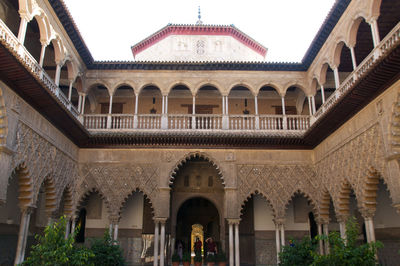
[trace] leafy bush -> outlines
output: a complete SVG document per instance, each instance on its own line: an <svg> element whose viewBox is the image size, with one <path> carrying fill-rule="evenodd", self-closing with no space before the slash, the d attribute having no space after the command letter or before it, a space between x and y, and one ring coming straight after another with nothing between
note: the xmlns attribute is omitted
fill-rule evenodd
<svg viewBox="0 0 400 266"><path fill-rule="evenodd" d="M106 230L102 239L96 239L92 241L91 245L91 249L95 256L91 258L91 262L95 265L106 265L121 266L125 264L122 254L122 250L116 241L112 240L108 230Z"/></svg>
<svg viewBox="0 0 400 266"><path fill-rule="evenodd" d="M285 266L290 266L294 265L299 266L307 266L312 264L314 259L313 254L316 246L313 240L312 242L307 236L300 241L292 240L292 245L287 245L283 247L283 251L279 255L280 261L280 265Z"/></svg>
<svg viewBox="0 0 400 266"><path fill-rule="evenodd" d="M328 237L324 236L318 236L317 239L324 239L329 241L330 247L330 254L322 255L315 253L314 256L314 261L313 265L317 266L321 265L332 266L338 265L349 266L355 265L372 266L377 264L376 258L377 250L383 246L382 242L369 243L358 245L357 241L358 231L358 227L354 218L350 218L346 224L346 240L341 238L338 232L331 232Z"/></svg>
<svg viewBox="0 0 400 266"><path fill-rule="evenodd" d="M357 238L359 233L357 223L353 217L346 222L346 240L342 239L338 232L332 232L327 236L317 236L315 240L310 240L309 238L305 238L301 241L294 241L292 245L284 246L283 251L279 254L280 260L280 265L302 265L325 266L351 266L355 265L372 266L377 264L376 258L377 250L383 246L379 241L374 243L360 244L357 243ZM316 246L317 240L327 240L329 243L330 250L329 254L323 255L317 253Z"/></svg>
<svg viewBox="0 0 400 266"><path fill-rule="evenodd" d="M65 237L65 230L67 222L66 223L65 217L61 217L58 222L54 222L44 228L44 235L36 235L35 237L39 243L32 247L30 255L23 263L23 265L34 265L32 266L41 265L94 265L91 261L95 254L90 250L84 247L79 247L74 244L75 240L75 234L70 234L66 240Z"/></svg>

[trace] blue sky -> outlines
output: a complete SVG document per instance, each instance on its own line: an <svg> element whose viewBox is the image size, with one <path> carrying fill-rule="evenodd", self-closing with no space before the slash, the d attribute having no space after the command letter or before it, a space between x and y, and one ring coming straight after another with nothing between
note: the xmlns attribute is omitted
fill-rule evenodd
<svg viewBox="0 0 400 266"><path fill-rule="evenodd" d="M126 0L64 0L68 7L83 37L95 60L133 60L130 47L170 23L181 24L194 24L197 20L198 5L201 7L202 20L204 24L219 24L228 25L233 24L242 31L263 45L268 48L267 61L280 62L299 62L302 58L334 3L334 0L202 0L148 0L144 1Z"/></svg>

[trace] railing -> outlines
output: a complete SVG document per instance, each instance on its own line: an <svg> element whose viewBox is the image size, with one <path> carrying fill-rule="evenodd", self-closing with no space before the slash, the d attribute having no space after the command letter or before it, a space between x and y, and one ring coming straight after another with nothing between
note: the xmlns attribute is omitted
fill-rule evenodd
<svg viewBox="0 0 400 266"><path fill-rule="evenodd" d="M52 79L48 75L42 67L38 64L36 60L19 41L9 29L4 22L0 18L0 42L12 52L15 56L33 75L36 79L43 83L44 87L50 91L52 95L56 97L66 109L70 110L73 116L78 119L79 114L76 109L66 97Z"/></svg>
<svg viewBox="0 0 400 266"><path fill-rule="evenodd" d="M265 130L293 130L304 131L308 129L310 125L310 117L299 115L262 115L258 116L252 115L230 115L226 116L220 115L204 115L198 114L194 115L180 114L161 115L159 114L140 114L136 116L131 114L91 114L83 116L84 125L87 129L94 130L138 130L136 129L145 130L161 129L164 130ZM224 125L224 118L227 121Z"/></svg>
<svg viewBox="0 0 400 266"><path fill-rule="evenodd" d="M260 129L263 130L281 130L285 127L283 125L283 121L284 117L281 115L260 115L259 117Z"/></svg>
<svg viewBox="0 0 400 266"><path fill-rule="evenodd" d="M83 123L86 128L89 129L107 129L107 115L100 115L102 114L96 115L84 115Z"/></svg>
<svg viewBox="0 0 400 266"><path fill-rule="evenodd" d="M168 128L171 129L179 129L177 130L184 129L191 129L192 127L192 115L182 114L170 114L172 115L168 115Z"/></svg>
<svg viewBox="0 0 400 266"><path fill-rule="evenodd" d="M325 102L314 115L314 121L318 120L321 116L329 111L353 86L357 80L361 78L365 75L373 68L374 64L380 60L384 56L392 49L400 43L400 23L398 23L391 31L371 52L357 67L341 84L335 91Z"/></svg>
<svg viewBox="0 0 400 266"><path fill-rule="evenodd" d="M229 118L229 129L234 130L252 130L256 129L255 121L255 117L257 116L251 115L230 115Z"/></svg>
<svg viewBox="0 0 400 266"><path fill-rule="evenodd" d="M196 115L194 116L195 120L195 125L196 127L192 129L222 129L222 115Z"/></svg>
<svg viewBox="0 0 400 266"><path fill-rule="evenodd" d="M138 124L137 128L140 129L161 129L161 115L154 114L141 114L137 116L138 118Z"/></svg>

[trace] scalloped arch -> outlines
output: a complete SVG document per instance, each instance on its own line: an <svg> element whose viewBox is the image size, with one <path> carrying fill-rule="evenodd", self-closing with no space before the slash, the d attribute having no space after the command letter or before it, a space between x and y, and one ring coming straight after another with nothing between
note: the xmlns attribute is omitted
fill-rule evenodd
<svg viewBox="0 0 400 266"><path fill-rule="evenodd" d="M201 158L207 161L213 165L217 171L220 178L222 182L222 184L225 188L225 183L224 176L221 169L220 168L216 162L217 161L207 154L202 152L192 152L187 154L184 157L178 161L170 172L169 177L169 182L170 186L174 183L175 177L177 173L184 164L188 161L192 159L199 158Z"/></svg>
<svg viewBox="0 0 400 266"><path fill-rule="evenodd" d="M131 191L130 193L126 195L120 203L118 203L119 208L118 209L118 216L121 217L121 214L126 203L131 196L136 193L142 193L144 197L144 201L145 200L147 199L150 204L150 208L151 206L153 216L154 216L155 210L153 201L150 196L145 193L144 190L138 187L136 187L136 189Z"/></svg>
<svg viewBox="0 0 400 266"><path fill-rule="evenodd" d="M315 217L319 217L320 216L317 201L316 199L301 189L298 189L292 193L290 197L286 202L284 205L284 209L282 211L281 216L282 214L284 218L285 217L287 208L292 201L293 199L296 195L300 195L304 197L311 202L312 207L312 211Z"/></svg>
<svg viewBox="0 0 400 266"><path fill-rule="evenodd" d="M93 194L97 193L105 203L105 206L106 204L108 214L112 214L112 209L109 201L107 197L98 189L94 187L92 187L87 189L82 193L82 194L78 196L78 200L73 208L73 212L76 216L78 213L81 206L82 208L82 203L92 194Z"/></svg>
<svg viewBox="0 0 400 266"><path fill-rule="evenodd" d="M242 216L243 214L244 207L247 201L252 197L256 195L260 195L266 201L268 206L271 208L274 218L274 220L277 216L276 209L267 195L263 193L258 190L254 190L254 191L249 193L247 197L243 200L242 200L240 204L240 208L239 215Z"/></svg>

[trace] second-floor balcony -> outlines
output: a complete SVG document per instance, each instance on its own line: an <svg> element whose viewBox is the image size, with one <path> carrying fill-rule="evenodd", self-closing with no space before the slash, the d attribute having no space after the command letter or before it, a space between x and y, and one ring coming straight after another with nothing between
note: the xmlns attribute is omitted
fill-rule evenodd
<svg viewBox="0 0 400 266"><path fill-rule="evenodd" d="M90 131L119 130L127 131L132 130L179 130L183 131L188 130L254 130L280 131L284 130L295 131L304 131L308 129L310 125L310 116L306 115L228 115L196 114L192 115L188 114L140 114L136 115L130 114L89 114L83 116L83 122L85 127Z"/></svg>

